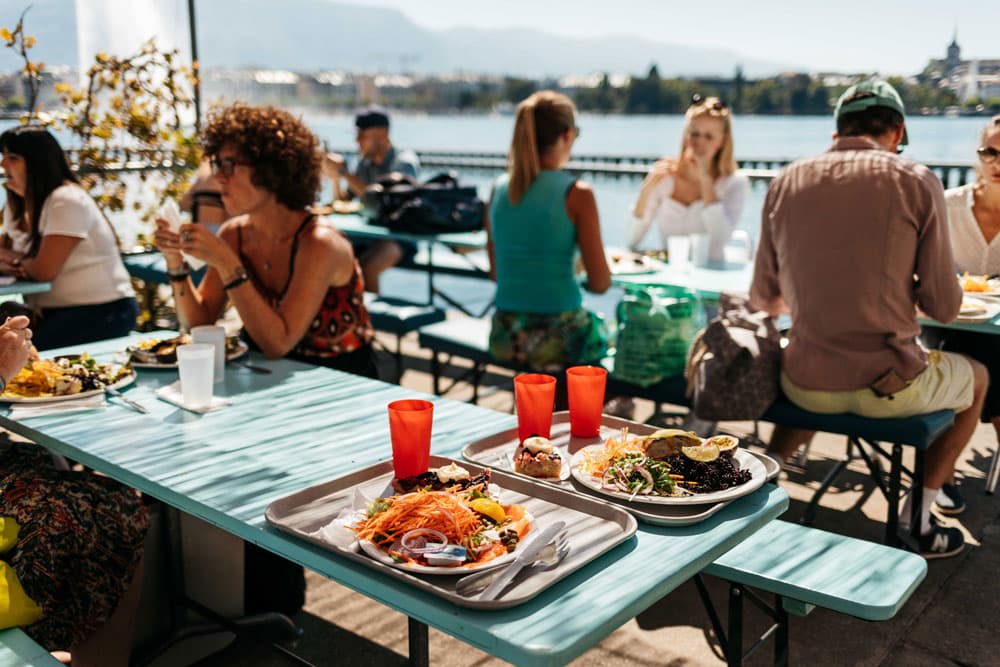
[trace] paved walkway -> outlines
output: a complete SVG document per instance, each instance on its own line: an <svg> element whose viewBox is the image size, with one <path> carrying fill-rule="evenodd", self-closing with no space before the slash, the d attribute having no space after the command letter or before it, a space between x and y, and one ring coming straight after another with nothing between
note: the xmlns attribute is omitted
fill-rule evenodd
<svg viewBox="0 0 1000 667"><path fill-rule="evenodd" d="M1000 501L984 494L984 480L997 439L991 427L981 425L962 457L960 467L969 508L956 524L962 526L971 545L958 557L930 562L928 577L895 619L880 623L869 623L819 609L806 618L791 618L791 663L801 665L858 665L911 666L1000 664L1000 583ZM403 665L407 648L406 617L316 575L310 575L307 607L296 619L306 631L296 652L318 665ZM581 667L625 665L724 665L709 623L693 585L686 584L638 616L572 663ZM852 536L879 541L887 506L860 467L851 468L825 496L815 526ZM822 434L815 439L805 474L782 474L780 483L791 494L792 504L785 518L795 521L828 468L844 453L844 439ZM505 663L431 629L431 665L499 665ZM267 650L237 642L223 652L203 660L198 665L267 667L291 664ZM431 390L425 355L407 340L407 368L402 385L423 391ZM486 392L481 405L509 412L512 400L509 378L499 375L500 389ZM764 616L748 605L747 633L765 627ZM769 643L750 659L750 665L771 665L771 648ZM718 604L725 604L725 586L716 580L709 583ZM652 414L652 404L639 400L635 416L641 421ZM732 433L749 433L752 423L723 424ZM465 401L472 393L462 385L450 397Z"/></svg>

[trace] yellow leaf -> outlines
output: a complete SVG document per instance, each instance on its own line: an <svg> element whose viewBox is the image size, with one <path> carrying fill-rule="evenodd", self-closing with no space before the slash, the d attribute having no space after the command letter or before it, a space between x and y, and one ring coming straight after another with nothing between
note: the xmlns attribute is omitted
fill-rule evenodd
<svg viewBox="0 0 1000 667"><path fill-rule="evenodd" d="M0 31L0 38L1 38L7 41L12 41L13 37L10 31L6 28L2 28Z"/></svg>
<svg viewBox="0 0 1000 667"><path fill-rule="evenodd" d="M32 48L36 43L36 38L32 36L28 36L23 39L23 43L25 48Z"/></svg>

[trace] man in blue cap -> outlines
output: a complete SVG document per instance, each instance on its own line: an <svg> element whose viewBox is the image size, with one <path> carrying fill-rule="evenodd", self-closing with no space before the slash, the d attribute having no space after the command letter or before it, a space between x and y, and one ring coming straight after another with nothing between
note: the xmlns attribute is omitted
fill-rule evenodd
<svg viewBox="0 0 1000 667"><path fill-rule="evenodd" d="M983 365L959 354L923 349L916 309L943 323L957 317L963 296L955 273L942 183L927 167L897 155L908 140L903 102L893 86L876 80L851 86L836 103L834 144L825 154L790 164L770 185L763 209L760 240L751 290L752 304L773 314L790 309L793 324L782 360L781 386L789 399L803 409L824 414L853 413L872 418L904 417L947 409L955 411L954 425L937 439L927 452L918 526L913 531L921 552L929 559L960 554L965 543L960 529L941 525L929 512L939 492L952 478L955 462L975 431L989 378ZM770 444L773 453L786 458L812 434L798 429L777 428ZM900 514L900 524L911 524L910 494Z"/></svg>
<svg viewBox="0 0 1000 667"><path fill-rule="evenodd" d="M359 160L353 172L348 170L343 156L336 153L327 154L323 164L324 174L334 181L335 193L339 191L339 178L344 178L351 193L359 198L368 186L381 176L396 173L416 178L419 167L418 158L413 151L395 149L389 138L389 117L385 108L375 105L370 105L360 110L355 117L356 136L359 152ZM398 243L391 240L355 243L355 251L362 269L366 289L376 294L379 290L379 278L381 273L401 261L407 251Z"/></svg>

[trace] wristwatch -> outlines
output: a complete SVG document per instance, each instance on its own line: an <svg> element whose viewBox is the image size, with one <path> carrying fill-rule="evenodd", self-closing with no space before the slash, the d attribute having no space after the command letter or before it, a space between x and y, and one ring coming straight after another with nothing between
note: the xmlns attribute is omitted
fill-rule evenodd
<svg viewBox="0 0 1000 667"><path fill-rule="evenodd" d="M244 267L240 264L234 272L233 276L228 282L223 284L223 289L227 291L241 285L249 280L249 275Z"/></svg>

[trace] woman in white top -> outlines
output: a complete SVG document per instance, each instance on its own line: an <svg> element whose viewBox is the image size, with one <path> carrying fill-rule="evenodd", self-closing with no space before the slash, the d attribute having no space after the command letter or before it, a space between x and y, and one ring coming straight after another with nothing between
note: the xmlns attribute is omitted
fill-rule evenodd
<svg viewBox="0 0 1000 667"><path fill-rule="evenodd" d="M707 258L710 263L717 264L724 262L724 247L740 220L748 188L747 178L738 172L734 156L732 129L729 110L717 97L704 99L695 94L685 116L685 124L679 158L664 158L655 163L643 183L633 211L635 219L631 233L630 247L636 249L644 245L643 241L655 223L660 239L660 247L666 247L670 235L702 234L707 236Z"/></svg>
<svg viewBox="0 0 1000 667"><path fill-rule="evenodd" d="M950 189L945 192L953 252L958 273L983 274L1000 274L1000 158L1000 116L995 116L983 131L977 151L979 162L976 182ZM992 423L1000 440L1000 340L992 334L925 326L923 336L926 344L969 355L987 366L991 379L981 417L983 421ZM966 505L953 481L943 486L937 501L939 511L946 514L960 514Z"/></svg>
<svg viewBox="0 0 1000 667"><path fill-rule="evenodd" d="M138 311L129 275L122 262L115 233L70 168L58 142L44 127L28 125L9 129L0 136L1 165L5 172L7 196L0 242L0 272L29 280L51 282L51 291L24 297L27 305L35 311L34 342L39 349L74 345L128 334L134 327Z"/></svg>

